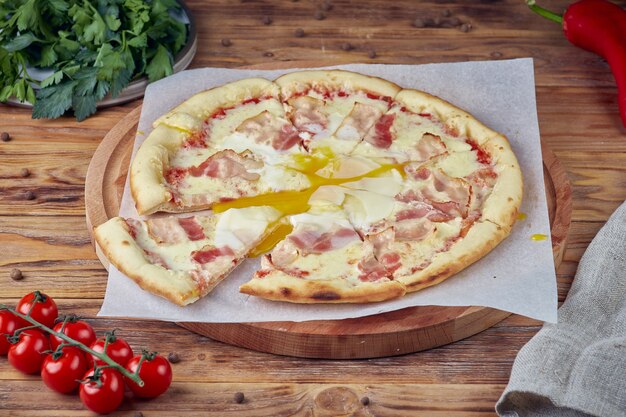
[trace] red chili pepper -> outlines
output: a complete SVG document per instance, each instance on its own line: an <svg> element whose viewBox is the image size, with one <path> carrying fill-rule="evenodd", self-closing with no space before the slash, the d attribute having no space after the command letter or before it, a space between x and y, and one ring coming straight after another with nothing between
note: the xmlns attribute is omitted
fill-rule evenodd
<svg viewBox="0 0 626 417"><path fill-rule="evenodd" d="M565 36L572 44L602 56L609 64L613 73L618 89L618 99L619 109L623 124L626 128L626 10L606 0L582 0L570 5L562 16L536 5L534 0L527 0L528 6L536 13L551 20L562 24Z"/></svg>

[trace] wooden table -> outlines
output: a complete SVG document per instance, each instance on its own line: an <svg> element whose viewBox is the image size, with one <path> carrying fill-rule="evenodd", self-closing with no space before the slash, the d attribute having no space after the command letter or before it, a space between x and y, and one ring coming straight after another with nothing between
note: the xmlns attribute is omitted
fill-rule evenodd
<svg viewBox="0 0 626 417"><path fill-rule="evenodd" d="M514 315L492 328L466 340L421 353L383 359L351 361L304 360L258 353L218 343L171 324L153 321L95 319L106 287L106 273L95 256L85 224L84 179L89 160L104 134L137 103L107 109L79 124L69 117L51 121L31 120L29 111L0 105L0 130L9 132L14 140L0 143L0 302L14 304L23 294L39 288L57 299L61 312L73 312L86 317L99 333L115 327L135 348L146 346L164 353L176 351L183 360L174 366L174 382L167 394L154 401L126 400L117 415L133 415L138 409L146 416L340 416L494 416L494 405L507 382L515 354L540 329L540 322ZM333 7L322 21L313 18L322 1L192 1L188 2L199 24L199 51L191 66L240 66L276 61L321 59L338 63L362 62L407 64L534 57L538 108L542 140L551 147L567 169L573 186L573 222L564 261L558 270L559 301L564 300L584 250L611 213L626 197L626 131L619 123L615 85L606 62L567 43L558 26L533 15L521 1L439 3L434 1L332 1ZM46 389L38 377L24 375L12 369L5 358L0 358L0 415L21 416L41 415L54 416L90 415L75 396L63 396ZM411 24L415 18L441 18L445 9L473 27L466 34L457 28L415 28ZM21 268L26 278L16 283L9 278L11 268ZM568 1L544 1L546 7L562 11ZM244 392L246 401L239 405L232 399L236 391ZM265 26L260 19L270 15L274 23ZM305 37L294 37L295 29L304 28ZM347 41L355 48L345 52L340 46ZM28 168L32 175L22 179L20 169ZM359 399L367 395L371 403L364 408ZM221 46L222 37L233 41L230 47ZM35 199L27 199L27 191L34 191ZM375 59L368 56L375 49Z"/></svg>

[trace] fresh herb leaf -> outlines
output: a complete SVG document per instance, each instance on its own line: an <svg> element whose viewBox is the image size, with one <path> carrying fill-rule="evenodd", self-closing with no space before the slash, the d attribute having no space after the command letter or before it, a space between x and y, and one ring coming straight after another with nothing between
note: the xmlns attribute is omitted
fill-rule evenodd
<svg viewBox="0 0 626 417"><path fill-rule="evenodd" d="M95 112L97 102L108 94L115 97L133 80L146 75L151 82L172 73L173 58L183 46L188 36L187 25L172 17L181 10L177 0L0 0L0 41L0 101L5 101L14 95L18 100L34 102L33 117L58 117L72 107L77 120L82 120ZM52 69L53 73L42 81L34 80L27 71L33 67Z"/></svg>
<svg viewBox="0 0 626 417"><path fill-rule="evenodd" d="M15 37L15 38L10 41L5 43L3 46L8 52L13 52L22 50L26 48L34 42L37 38L31 33L26 33Z"/></svg>
<svg viewBox="0 0 626 417"><path fill-rule="evenodd" d="M96 112L96 98L92 95L85 96L74 96L72 99L72 105L74 112L77 121L81 121L85 119L89 116Z"/></svg>
<svg viewBox="0 0 626 417"><path fill-rule="evenodd" d="M41 118L57 118L63 115L72 105L73 90L77 83L78 82L69 80L54 86L48 87L38 90L36 97L36 101L33 107L32 117L36 119Z"/></svg>
<svg viewBox="0 0 626 417"><path fill-rule="evenodd" d="M151 82L172 74L173 70L170 55L167 49L161 44L159 44L156 53L147 66L145 71L148 76L148 78Z"/></svg>
<svg viewBox="0 0 626 417"><path fill-rule="evenodd" d="M63 76L63 72L61 71L56 71L48 77L44 79L41 83L41 87L46 87L57 84L62 80Z"/></svg>
<svg viewBox="0 0 626 417"><path fill-rule="evenodd" d="M38 65L42 67L48 67L55 63L58 59L58 56L54 49L54 44L50 44L44 46L41 51L41 56Z"/></svg>

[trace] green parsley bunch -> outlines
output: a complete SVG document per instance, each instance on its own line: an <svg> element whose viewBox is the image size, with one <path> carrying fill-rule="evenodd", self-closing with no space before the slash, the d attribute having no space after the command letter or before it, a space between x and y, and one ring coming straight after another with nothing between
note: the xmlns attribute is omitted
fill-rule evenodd
<svg viewBox="0 0 626 417"><path fill-rule="evenodd" d="M34 103L32 118L58 118L71 108L79 122L96 112L96 103L108 94L115 98L131 80L146 75L151 82L171 74L174 57L187 41L187 25L174 18L171 14L181 9L177 0L0 0L0 103L13 96ZM40 82L29 75L28 68L52 69L52 74Z"/></svg>

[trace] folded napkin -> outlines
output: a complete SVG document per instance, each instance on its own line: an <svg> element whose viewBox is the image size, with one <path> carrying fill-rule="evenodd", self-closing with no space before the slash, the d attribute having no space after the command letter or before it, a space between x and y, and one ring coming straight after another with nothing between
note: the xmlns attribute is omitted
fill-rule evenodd
<svg viewBox="0 0 626 417"><path fill-rule="evenodd" d="M496 406L497 413L502 417L533 417L537 416L562 417L596 416L613 417L626 416L626 201L617 210L592 241L581 260L575 279L566 300L558 312L558 324L546 324L520 351L514 363L509 383Z"/></svg>

